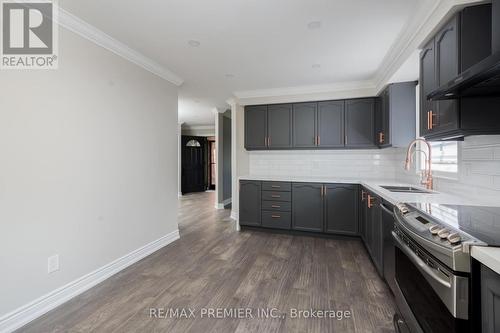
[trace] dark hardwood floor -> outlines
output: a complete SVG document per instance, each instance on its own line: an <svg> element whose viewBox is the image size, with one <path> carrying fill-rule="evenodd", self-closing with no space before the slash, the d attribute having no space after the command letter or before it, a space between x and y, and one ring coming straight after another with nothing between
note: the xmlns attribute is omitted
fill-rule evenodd
<svg viewBox="0 0 500 333"><path fill-rule="evenodd" d="M360 240L356 239L333 239L249 231L237 232L227 210L214 210L214 192L185 195L180 201L179 224L181 239L158 251L19 330L21 332L270 332L393 332L392 319L395 308L393 298L388 288L378 276ZM352 315L341 320L319 318L299 319L290 317L292 309L302 310L319 309L326 310L349 311ZM250 308L254 318L242 319L233 318L219 319L201 317L201 312L215 308ZM149 314L158 308L190 308L195 310L195 318L155 318ZM257 318L257 309L274 308L286 318Z"/></svg>

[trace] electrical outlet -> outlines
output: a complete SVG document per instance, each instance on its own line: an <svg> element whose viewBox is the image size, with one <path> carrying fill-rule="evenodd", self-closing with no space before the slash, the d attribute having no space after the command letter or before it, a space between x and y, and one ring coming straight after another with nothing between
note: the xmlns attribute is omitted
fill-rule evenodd
<svg viewBox="0 0 500 333"><path fill-rule="evenodd" d="M59 270L59 255L56 254L48 258L48 272L49 274Z"/></svg>

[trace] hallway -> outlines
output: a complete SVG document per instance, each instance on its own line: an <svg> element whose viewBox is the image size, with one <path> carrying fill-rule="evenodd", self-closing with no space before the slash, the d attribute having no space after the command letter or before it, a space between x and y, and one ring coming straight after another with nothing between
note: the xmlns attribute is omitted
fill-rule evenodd
<svg viewBox="0 0 500 333"><path fill-rule="evenodd" d="M360 240L356 239L332 239L248 231L237 232L229 210L214 210L214 192L189 194L180 199L179 227L181 238L176 241L35 321L19 331L26 332L236 332L392 332L392 317L395 307L388 288L378 276ZM250 308L255 316L257 309L275 308L288 318L227 318L223 319L201 318L202 311L213 308ZM291 309L349 311L352 315L341 320L313 318L305 319L290 318ZM195 311L195 318L155 318L150 312L170 308L189 308Z"/></svg>

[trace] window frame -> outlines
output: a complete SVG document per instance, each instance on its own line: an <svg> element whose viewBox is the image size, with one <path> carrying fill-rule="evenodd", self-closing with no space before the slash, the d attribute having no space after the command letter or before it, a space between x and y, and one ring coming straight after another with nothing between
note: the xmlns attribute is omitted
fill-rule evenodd
<svg viewBox="0 0 500 333"><path fill-rule="evenodd" d="M457 151L457 156L456 163L457 171L455 172L436 170L433 166L432 171L433 177L437 178L441 178L455 180L459 180L460 166L460 142L456 141L452 141L456 143ZM425 166L425 162L422 154L418 154L416 158L418 168L416 168L416 172L419 176L423 170L424 172ZM422 142L418 142L417 149L421 149L427 152L427 147L423 147L424 144ZM437 141L435 142L428 142L432 145L442 143ZM434 154L432 158L434 161Z"/></svg>

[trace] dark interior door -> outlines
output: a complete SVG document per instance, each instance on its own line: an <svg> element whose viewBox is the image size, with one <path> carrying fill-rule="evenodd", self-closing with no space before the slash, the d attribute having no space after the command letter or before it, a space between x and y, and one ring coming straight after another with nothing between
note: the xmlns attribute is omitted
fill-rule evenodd
<svg viewBox="0 0 500 333"><path fill-rule="evenodd" d="M205 178L206 174L206 159L207 139L204 137L182 136L182 183L181 185L183 194L193 192L200 192L206 190L206 182Z"/></svg>

